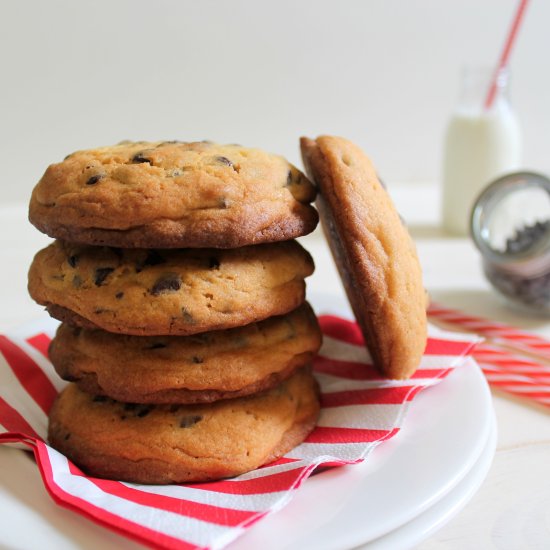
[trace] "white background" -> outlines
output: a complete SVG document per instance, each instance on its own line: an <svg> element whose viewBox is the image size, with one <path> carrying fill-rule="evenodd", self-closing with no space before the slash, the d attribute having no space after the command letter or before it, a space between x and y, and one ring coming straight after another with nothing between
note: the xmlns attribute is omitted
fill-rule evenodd
<svg viewBox="0 0 550 550"><path fill-rule="evenodd" d="M0 1L0 201L25 200L48 164L60 160L72 150L114 143L124 139L204 139L255 146L285 155L298 164L298 136L336 133L356 141L372 156L384 180L390 182L437 181L440 172L442 138L446 121L456 101L460 67L465 64L492 64L497 58L516 3L512 0L339 0L255 0L157 0L148 2L125 0L97 0L90 2L70 0ZM526 167L550 173L550 33L550 1L532 0L512 60L512 99L523 127Z"/></svg>

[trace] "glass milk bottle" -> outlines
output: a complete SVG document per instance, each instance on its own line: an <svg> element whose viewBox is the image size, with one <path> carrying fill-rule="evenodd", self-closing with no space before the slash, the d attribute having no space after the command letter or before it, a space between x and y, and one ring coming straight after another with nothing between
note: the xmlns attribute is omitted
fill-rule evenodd
<svg viewBox="0 0 550 550"><path fill-rule="evenodd" d="M464 236L468 234L470 213L476 198L485 187L498 176L511 171L517 170L521 162L521 140L519 124L508 100L508 73L505 69L499 72L496 82L496 92L492 106L488 109L484 109L484 102L491 83L492 71L487 69L470 68L463 71L459 104L448 125L445 144L443 169L442 217L443 227L452 234Z"/></svg>

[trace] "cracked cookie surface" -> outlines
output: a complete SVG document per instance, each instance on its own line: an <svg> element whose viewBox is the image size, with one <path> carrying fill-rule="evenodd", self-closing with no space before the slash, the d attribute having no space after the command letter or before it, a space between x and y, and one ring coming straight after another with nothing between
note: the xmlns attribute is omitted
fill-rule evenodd
<svg viewBox="0 0 550 550"><path fill-rule="evenodd" d="M239 328L208 332L193 336L175 336L151 337L118 335L99 330L87 330L62 323L50 345L49 356L58 374L66 380L77 382L81 389L94 395L105 395L118 401L140 403L201 403L247 395L271 388L290 376L298 369L310 363L321 344L321 332L314 313L307 303L287 315L274 317Z"/></svg>
<svg viewBox="0 0 550 550"><path fill-rule="evenodd" d="M51 409L48 436L50 444L90 475L129 482L158 484L205 481L235 476L275 460L303 441L314 427L319 413L318 385L308 369L301 369L289 379L269 391L252 396L198 405L141 405L120 403L101 396L95 397L82 391L73 383L62 391Z"/></svg>
<svg viewBox="0 0 550 550"><path fill-rule="evenodd" d="M56 241L36 254L29 272L29 293L34 300L46 307L52 316L85 328L100 328L110 332L138 335L186 335L241 326L291 311L305 301L305 278L313 272L314 266L310 255L295 241L252 246L235 249L184 249L162 250L124 249L77 245Z"/></svg>
<svg viewBox="0 0 550 550"><path fill-rule="evenodd" d="M246 245L288 240L312 232L318 221L317 211L309 204L315 197L315 188L304 175L282 157L235 145L219 145L208 142L124 142L114 146L74 152L60 163L50 165L34 189L29 207L29 220L41 231L53 237L83 244L115 246L127 248L171 248L194 247L235 248Z"/></svg>

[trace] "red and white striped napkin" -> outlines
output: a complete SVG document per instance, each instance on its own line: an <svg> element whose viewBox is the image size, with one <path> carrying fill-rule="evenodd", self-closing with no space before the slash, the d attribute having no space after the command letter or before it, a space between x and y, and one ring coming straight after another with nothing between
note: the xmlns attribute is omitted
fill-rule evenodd
<svg viewBox="0 0 550 550"><path fill-rule="evenodd" d="M47 413L57 393L65 384L57 376L47 358L47 348L57 323L48 319L0 338L0 442L33 451L46 488L57 503L124 535L156 548L223 548L267 514L283 507L306 478L318 467L351 464L363 461L373 448L399 431L409 405L420 390L436 384L454 368L462 364L476 342L472 337L433 331L419 369L410 381L390 381L381 379L372 366L357 325L353 322L331 316L322 316L320 320L324 335L324 344L313 368L321 385L322 410L318 426L304 443L275 463L230 480L209 483L165 486L146 486L88 477L62 455L43 442L47 431Z"/></svg>

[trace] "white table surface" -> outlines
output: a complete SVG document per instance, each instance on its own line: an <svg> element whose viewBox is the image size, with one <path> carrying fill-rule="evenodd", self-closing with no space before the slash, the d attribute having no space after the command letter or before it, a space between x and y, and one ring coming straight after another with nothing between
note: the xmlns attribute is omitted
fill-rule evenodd
<svg viewBox="0 0 550 550"><path fill-rule="evenodd" d="M537 549L550 548L550 411L493 393L498 426L497 452L489 474L479 491L465 508L445 526L418 547L422 550L495 548L509 550L523 548ZM479 257L469 239L448 237L438 227L439 195L434 185L390 185L390 191L416 242L423 268L425 284L433 299L445 305L515 325L550 337L550 321L520 316L505 305L490 288L480 269ZM2 204L0 208L1 267L0 272L0 331L44 315L42 309L31 301L26 292L26 273L34 253L50 241L27 222L26 204ZM341 293L341 285L320 230L301 240L314 257L317 269L308 282L308 290L314 292ZM0 476L0 493L10 491L9 472L1 471ZM468 406L467 395L463 406Z"/></svg>

